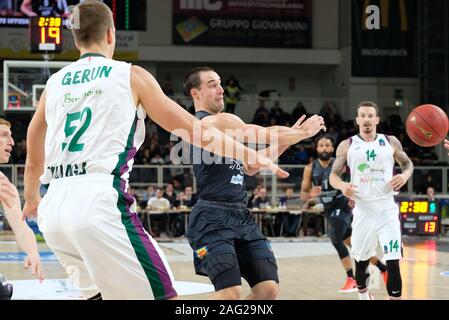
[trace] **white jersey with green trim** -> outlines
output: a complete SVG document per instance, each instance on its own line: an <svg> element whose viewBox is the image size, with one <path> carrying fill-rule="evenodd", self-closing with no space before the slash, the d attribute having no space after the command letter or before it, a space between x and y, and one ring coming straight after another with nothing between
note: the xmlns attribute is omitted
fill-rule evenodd
<svg viewBox="0 0 449 320"><path fill-rule="evenodd" d="M351 183L357 186L358 192L356 196L356 200L366 200L370 201L389 198L397 194L389 183L392 180L395 160L393 156L394 150L386 136L382 134L378 134L375 140L371 142L365 142L358 134L352 137L347 156L347 162L350 170L351 178Z"/></svg>
<svg viewBox="0 0 449 320"><path fill-rule="evenodd" d="M47 126L45 142L45 170L40 179L42 184L48 184L54 179L86 174L111 174L127 180L133 163L133 157L144 140L145 134L144 120L146 115L142 107L136 108L132 94L130 81L131 69L130 64L109 59L97 54L86 54L77 61L65 67L50 77L46 86L46 98L45 115Z"/></svg>

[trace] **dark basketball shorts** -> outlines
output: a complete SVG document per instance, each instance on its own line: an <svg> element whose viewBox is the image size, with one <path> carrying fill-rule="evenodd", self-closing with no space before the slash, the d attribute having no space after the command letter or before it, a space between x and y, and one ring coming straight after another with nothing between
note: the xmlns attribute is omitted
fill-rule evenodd
<svg viewBox="0 0 449 320"><path fill-rule="evenodd" d="M194 262L196 274L208 276L217 291L229 287L241 285L241 276L245 279L251 287L263 281L273 280L279 283L276 261L270 243L265 237L244 203L227 203L212 201L198 200L189 217L187 236L194 253Z"/></svg>

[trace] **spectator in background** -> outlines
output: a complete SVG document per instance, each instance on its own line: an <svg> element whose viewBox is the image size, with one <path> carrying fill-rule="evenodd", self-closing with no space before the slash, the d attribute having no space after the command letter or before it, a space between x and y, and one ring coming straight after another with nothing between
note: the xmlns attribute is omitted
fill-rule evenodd
<svg viewBox="0 0 449 320"><path fill-rule="evenodd" d="M308 164L308 162L309 156L307 151L304 146L300 144L298 147L297 152L296 150L295 155L296 163L301 164Z"/></svg>
<svg viewBox="0 0 449 320"><path fill-rule="evenodd" d="M162 89L163 91L167 96L172 97L174 94L173 83L172 85L171 76L169 75L167 75L165 83L162 85ZM183 106L182 104L179 105Z"/></svg>
<svg viewBox="0 0 449 320"><path fill-rule="evenodd" d="M156 197L156 191L154 187L153 186L149 186L146 190L143 195L142 201L146 201L147 204L148 202L151 198Z"/></svg>
<svg viewBox="0 0 449 320"><path fill-rule="evenodd" d="M427 193L426 191L427 196L427 200L430 201L436 201L435 194L435 189L431 186L430 185L427 189Z"/></svg>
<svg viewBox="0 0 449 320"><path fill-rule="evenodd" d="M270 206L270 201L267 195L267 190L263 186L255 196L253 200L253 207L258 208L266 208L264 207Z"/></svg>
<svg viewBox="0 0 449 320"><path fill-rule="evenodd" d="M167 184L165 191L163 195L163 197L167 199L170 203L172 206L176 200L176 194L174 191L174 189L173 184L169 183L170 184Z"/></svg>
<svg viewBox="0 0 449 320"><path fill-rule="evenodd" d="M169 200L164 197L161 189L157 189L156 192L156 196L149 199L147 206L148 209L155 210L162 210L170 208L170 204Z"/></svg>
<svg viewBox="0 0 449 320"><path fill-rule="evenodd" d="M237 85L237 83L235 79L231 77L227 82L224 88L224 96L225 108L226 106L225 112L231 113L234 114L236 105L240 99L240 89Z"/></svg>
<svg viewBox="0 0 449 320"><path fill-rule="evenodd" d="M150 164L165 164L164 160L160 154L158 153L154 155L151 159Z"/></svg>
<svg viewBox="0 0 449 320"><path fill-rule="evenodd" d="M158 137L159 136L155 135L151 138L150 147L149 145L150 153L151 158L152 158L157 154L162 154L162 151L159 145Z"/></svg>
<svg viewBox="0 0 449 320"><path fill-rule="evenodd" d="M15 148L13 150L13 155L12 159L14 164L24 164L26 159L26 140L23 140L18 143L17 143Z"/></svg>
<svg viewBox="0 0 449 320"><path fill-rule="evenodd" d="M262 185L258 184L254 189L251 194L247 201L247 208L253 208L254 204L254 199L255 201L256 196L258 196L259 192L262 187Z"/></svg>
<svg viewBox="0 0 449 320"><path fill-rule="evenodd" d="M195 199L192 186L191 187L190 185L185 187L184 196L183 200L182 198L181 204L186 206L190 208L193 207L194 203L195 203Z"/></svg>
<svg viewBox="0 0 449 320"><path fill-rule="evenodd" d="M298 102L296 106L293 110L291 116L292 119L299 119L302 115L306 115L308 116L307 110L306 109L302 102Z"/></svg>
<svg viewBox="0 0 449 320"><path fill-rule="evenodd" d="M16 13L13 8L12 0L0 0L0 16L11 16L15 14Z"/></svg>
<svg viewBox="0 0 449 320"><path fill-rule="evenodd" d="M150 232L154 237L159 237L162 231L166 229L167 222L167 218L165 213L157 214L151 214L151 226L149 226ZM158 189L156 191L156 196L149 199L147 206L148 209L153 210L164 210L170 208L170 203L168 199L164 198L162 190Z"/></svg>
<svg viewBox="0 0 449 320"><path fill-rule="evenodd" d="M181 192L185 191L183 189L182 183L176 178L174 179L173 179L172 183L175 194Z"/></svg>
<svg viewBox="0 0 449 320"><path fill-rule="evenodd" d="M257 125L262 126L266 126L270 125L271 121L270 118L270 114L268 110L265 106L265 100L263 99L259 99L259 107L256 109L253 120L252 122Z"/></svg>
<svg viewBox="0 0 449 320"><path fill-rule="evenodd" d="M281 215L282 220L286 237L296 237L301 217L300 215L292 214L284 211ZM300 196L294 196L294 192L293 188L287 188L284 196L281 196L279 202L281 207L285 207L290 209L296 205L299 209L300 203Z"/></svg>
<svg viewBox="0 0 449 320"><path fill-rule="evenodd" d="M429 173L428 173L424 179L419 179L418 185L417 188L417 193L420 194L426 194L427 192L428 187L433 187L435 191L436 190L441 190L441 186L439 182L435 180L433 175Z"/></svg>
<svg viewBox="0 0 449 320"><path fill-rule="evenodd" d="M282 126L286 125L289 121L289 119L290 115L284 112L280 105L280 101L279 100L275 100L274 102L274 106L271 108L271 112L270 113L271 119L273 119L275 120L277 125L281 125Z"/></svg>
<svg viewBox="0 0 449 320"><path fill-rule="evenodd" d="M42 16L46 17L53 16L59 16L68 17L70 13L66 0L51 0L43 1L23 0L20 10L25 14L30 17L35 16Z"/></svg>

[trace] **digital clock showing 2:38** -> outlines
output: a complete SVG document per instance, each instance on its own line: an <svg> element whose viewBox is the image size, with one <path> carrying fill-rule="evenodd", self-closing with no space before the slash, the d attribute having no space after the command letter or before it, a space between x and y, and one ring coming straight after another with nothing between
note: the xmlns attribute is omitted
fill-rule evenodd
<svg viewBox="0 0 449 320"><path fill-rule="evenodd" d="M403 234L430 235L436 235L439 233L440 225L440 213L436 201L427 201L423 200L417 201L411 200L409 201L400 201L399 204L401 224Z"/></svg>
<svg viewBox="0 0 449 320"><path fill-rule="evenodd" d="M35 53L40 52L52 52L56 53L61 52L63 47L62 36L62 18L58 17L30 17L30 51Z"/></svg>

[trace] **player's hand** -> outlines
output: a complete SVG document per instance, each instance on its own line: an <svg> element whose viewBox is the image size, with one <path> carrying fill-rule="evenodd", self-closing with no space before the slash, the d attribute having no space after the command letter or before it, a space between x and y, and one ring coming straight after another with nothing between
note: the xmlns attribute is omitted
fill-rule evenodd
<svg viewBox="0 0 449 320"><path fill-rule="evenodd" d="M15 187L8 179L4 174L0 172L0 202L6 206L10 208L14 206L15 205L19 205L20 208L20 200L19 195L16 188Z"/></svg>
<svg viewBox="0 0 449 320"><path fill-rule="evenodd" d="M29 199L25 201L25 204L23 208L22 215L22 219L24 220L27 218L32 218L36 216L37 216L37 209L39 205L41 198L39 197L34 199Z"/></svg>
<svg viewBox="0 0 449 320"><path fill-rule="evenodd" d="M399 175L395 175L390 182L390 184L392 187L394 191L399 191L403 185L404 185L407 183L407 179L405 175L403 174L397 174Z"/></svg>
<svg viewBox="0 0 449 320"><path fill-rule="evenodd" d="M271 160L263 156L258 155L256 159L256 163L251 165L252 168L256 168L260 170L268 169L281 178L287 178L289 175L289 173L283 170Z"/></svg>
<svg viewBox="0 0 449 320"><path fill-rule="evenodd" d="M357 196L358 192L358 187L350 183L345 183L344 187L341 190L343 194L344 195L353 201L356 196Z"/></svg>
<svg viewBox="0 0 449 320"><path fill-rule="evenodd" d="M310 192L310 196L313 198L318 197L316 196L320 195L322 188L321 190L321 186L316 186L312 187L312 188Z"/></svg>
<svg viewBox="0 0 449 320"><path fill-rule="evenodd" d="M449 150L449 140L445 139L444 138L444 143L443 147L448 150Z"/></svg>
<svg viewBox="0 0 449 320"><path fill-rule="evenodd" d="M348 199L348 205L351 209L355 207L355 201L351 199Z"/></svg>
<svg viewBox="0 0 449 320"><path fill-rule="evenodd" d="M318 132L322 130L325 132L327 129L325 125L323 117L316 115L311 116L311 117L304 121L305 117L305 115L303 115L297 122L293 127L293 128L298 129L300 129L306 134L307 138L315 136Z"/></svg>
<svg viewBox="0 0 449 320"><path fill-rule="evenodd" d="M34 254L32 255L27 255L27 256L24 262L24 268L25 270L30 269L33 275L41 282L44 280L44 276L43 269L42 267L40 258L38 254Z"/></svg>

